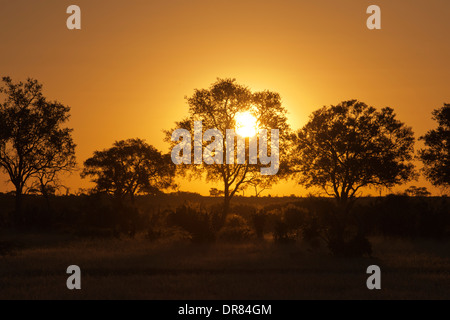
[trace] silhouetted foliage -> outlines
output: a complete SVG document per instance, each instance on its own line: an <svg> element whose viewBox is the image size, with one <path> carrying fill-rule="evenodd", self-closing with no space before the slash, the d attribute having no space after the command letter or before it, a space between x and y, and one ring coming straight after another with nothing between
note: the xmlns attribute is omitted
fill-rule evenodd
<svg viewBox="0 0 450 320"><path fill-rule="evenodd" d="M434 186L450 187L450 104L445 104L442 108L433 111L433 119L438 122L438 128L429 131L419 139L424 140L426 148L419 150L419 155L425 166L424 169L424 173Z"/></svg>
<svg viewBox="0 0 450 320"><path fill-rule="evenodd" d="M213 215L209 212L202 210L197 209L187 205L182 206L177 208L167 216L168 224L174 226L178 226L182 228L190 233L192 237L192 241L198 243L211 242L215 240L215 231L213 225Z"/></svg>
<svg viewBox="0 0 450 320"><path fill-rule="evenodd" d="M410 186L405 190L405 194L409 196L419 197L423 197L430 196L431 194L427 189L426 187L422 187Z"/></svg>
<svg viewBox="0 0 450 320"><path fill-rule="evenodd" d="M280 169L277 175L273 175L267 178L266 186L280 179L283 175L284 161L284 153L288 152L285 138L289 133L285 109L281 104L281 99L278 93L266 91L252 93L249 88L236 83L235 79L219 79L208 89L196 89L193 95L186 99L189 106L189 117L177 123L175 128L166 132L166 140L173 145L177 143L171 140L172 134L175 129L183 128L191 132L193 137L194 121L203 121L203 131L214 128L220 130L223 135L222 145L226 147L226 129L234 129L236 125L236 115L241 112L251 112L257 120L259 129L279 129L280 141ZM230 201L236 193L244 188L246 184L252 181L260 175L259 170L262 164L250 165L247 158L244 164L226 164L226 152L223 153L223 164L200 164L194 165L194 146L192 141L191 150L192 164L179 165L180 172L184 174L189 171L191 176L199 178L205 173L207 181L221 182L223 184L224 200L222 220L225 220L230 208ZM208 144L203 140L203 146ZM248 143L246 147L248 155ZM253 172L258 174L252 176Z"/></svg>
<svg viewBox="0 0 450 320"><path fill-rule="evenodd" d="M363 216L363 220L369 221L366 225L370 227L373 234L381 234L385 236L393 236L413 238L421 237L441 239L450 235L450 208L448 199L444 198L439 199L427 198L414 198L403 195L389 195L379 199L374 204L358 210L364 211Z"/></svg>
<svg viewBox="0 0 450 320"><path fill-rule="evenodd" d="M291 230L286 222L280 219L275 222L275 224L273 234L274 241L278 243L284 243L282 244L292 243L296 241L296 234L292 234Z"/></svg>
<svg viewBox="0 0 450 320"><path fill-rule="evenodd" d="M171 160L170 155L164 155L152 146L139 139L129 139L115 142L112 148L101 151L95 151L94 156L86 160L84 164L84 169L81 175L83 177L91 176L96 184L96 191L111 194L117 199L121 200L128 196L133 202L136 194L156 194L162 190L174 186L173 180L175 173L175 167Z"/></svg>
<svg viewBox="0 0 450 320"><path fill-rule="evenodd" d="M336 205L333 199L315 197L301 198L293 202L286 199L282 202L278 198L267 199L265 206L260 206L262 198L258 199L258 210L250 198L236 198L229 217L222 226L220 218L222 205L220 200L207 197L195 198L195 203L202 203L207 205L185 208L181 204L186 202L183 196L175 194L163 194L157 197L149 195L137 196L135 205L125 202L119 211L112 196L104 193L94 193L90 195L55 196L52 200L53 211L46 210L45 199L39 196L25 195L26 199L18 229L69 233L82 237L114 237L131 236L139 233L151 240L168 240L202 242L209 242L219 239L225 241L245 241L254 237L263 237L265 232L274 235L274 241L284 243L293 243L299 240L310 245L311 249L324 246L337 256L357 256L363 254L370 254L366 236L384 236L388 237L446 239L450 239L450 200L446 197L409 197L405 195L392 195L378 198L359 198L344 222L343 237L336 237L337 224L342 223L343 219L337 219ZM0 209L14 207L14 195L0 194Z"/></svg>
<svg viewBox="0 0 450 320"><path fill-rule="evenodd" d="M361 102L354 100L341 102L337 106L324 107L314 112L309 121L302 129L297 132L295 139L296 155L293 159L293 166L298 173L299 182L303 184L308 188L314 186L320 187L329 195L334 196L340 207L347 208L357 195L357 191L364 187L377 186L391 187L409 180L413 175L413 163L412 165L414 138L412 129L396 119L393 109L387 107L379 111Z"/></svg>
<svg viewBox="0 0 450 320"><path fill-rule="evenodd" d="M23 194L28 181L36 179L44 196L47 196L50 187L56 180L59 172L72 170L75 165L75 145L71 136L72 129L61 127L69 118L70 108L55 101L47 101L42 92L42 86L37 80L29 79L25 82L13 83L10 77L3 77L4 86L0 88L0 92L4 98L0 106L0 165L7 174L15 187L16 205L16 212L21 212Z"/></svg>
<svg viewBox="0 0 450 320"><path fill-rule="evenodd" d="M248 225L246 220L239 215L234 214L227 216L227 218L224 227L219 230L217 238L224 241L233 242L240 242L245 241L251 239L253 235L249 226Z"/></svg>
<svg viewBox="0 0 450 320"><path fill-rule="evenodd" d="M365 187L390 187L407 181L414 177L414 167L412 163L414 139L412 129L397 119L393 110L387 107L378 111L374 108L356 100L342 102L336 106L324 107L314 112L309 121L295 136L294 141L296 152L292 160L293 171L297 173L298 181L307 187L319 187L326 193L336 199L336 208L329 213L333 214L324 221L328 227L326 236L329 248L336 255L352 255L351 250L356 255L363 251L369 252L368 248L355 217L350 214L350 209L358 195L358 190Z"/></svg>
<svg viewBox="0 0 450 320"><path fill-rule="evenodd" d="M332 200L324 198L308 197L292 204L285 205L275 211L272 215L276 217L273 231L274 241L281 243L292 243L300 239L310 245L312 249L320 247L324 243L334 256L351 257L349 256L357 257L365 254L372 255L371 247L364 233L365 229L360 227L361 221L355 221L355 214L341 216L336 213L339 209Z"/></svg>
<svg viewBox="0 0 450 320"><path fill-rule="evenodd" d="M289 205L281 208L281 213L275 223L273 234L275 241L281 243L290 243L295 241L299 239L302 226L305 219L305 215L309 213L302 208L293 205Z"/></svg>
<svg viewBox="0 0 450 320"><path fill-rule="evenodd" d="M257 238L259 239L263 239L264 237L264 232L266 227L267 221L267 214L261 210L259 210L259 211L251 215L251 219L255 232Z"/></svg>
<svg viewBox="0 0 450 320"><path fill-rule="evenodd" d="M255 197L259 197L264 191L271 189L273 182L273 178L270 176L266 175L262 175L258 172L257 172L250 173L254 176L253 177L249 179L248 183L243 186L246 188L250 188L253 192L254 190L254 195Z"/></svg>
<svg viewBox="0 0 450 320"><path fill-rule="evenodd" d="M216 189L218 188L211 188L209 192L211 197L218 197L223 196L224 192L221 190Z"/></svg>

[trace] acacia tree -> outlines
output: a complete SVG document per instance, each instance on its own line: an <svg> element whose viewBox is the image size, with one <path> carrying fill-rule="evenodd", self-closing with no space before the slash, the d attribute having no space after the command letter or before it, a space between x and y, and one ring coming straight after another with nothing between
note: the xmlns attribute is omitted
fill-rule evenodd
<svg viewBox="0 0 450 320"><path fill-rule="evenodd" d="M172 163L170 155L166 154L161 154L157 149L140 139L127 139L129 140L116 141L111 148L101 151L95 151L93 156L84 162L84 168L81 174L83 178L89 176L93 178L92 181L96 183L96 191L101 192L105 192L112 195L121 203L128 196L133 203L136 194L155 194L160 191L174 186L175 165Z"/></svg>
<svg viewBox="0 0 450 320"><path fill-rule="evenodd" d="M176 127L166 132L166 139L173 147L176 143L171 138L175 129L183 128L190 131L193 137L194 121L202 121L203 127L203 132L208 129L217 129L224 134L221 143L226 150L226 139L225 134L227 129L236 129L236 116L240 113L249 112L256 118L256 122L259 129L279 129L280 164L284 161L287 150L287 138L290 129L287 123L285 108L281 104L281 99L279 94L271 91L253 92L248 88L237 83L235 79L218 79L207 89L196 89L191 97L187 97L189 117L176 123ZM222 220L226 219L233 196L255 177L254 173L259 173L262 163L250 164L247 157L244 164L227 164L224 151L222 163L203 164L186 164L178 165L180 174L187 175L191 178L201 178L204 174L208 182L220 182L222 186L224 202ZM274 182L283 177L284 172L280 169L277 174L271 176L270 181ZM194 144L191 143L191 155L194 155ZM246 154L248 154L248 139L246 145ZM206 141L202 141L203 147L207 145ZM280 168L285 168L281 164Z"/></svg>
<svg viewBox="0 0 450 320"><path fill-rule="evenodd" d="M223 195L223 191L221 190L216 189L218 188L210 188L209 192L211 197L218 197Z"/></svg>
<svg viewBox="0 0 450 320"><path fill-rule="evenodd" d="M379 111L374 108L356 100L348 100L335 106L325 107L313 112L308 123L296 133L294 143L296 152L292 162L293 170L297 173L298 181L308 188L313 186L321 188L325 193L334 197L343 212L347 212L354 200L358 195L358 190L365 187L392 187L410 180L414 175L414 167L412 163L414 138L412 129L397 119L393 109L386 107Z"/></svg>
<svg viewBox="0 0 450 320"><path fill-rule="evenodd" d="M426 197L431 195L431 194L427 189L426 187L421 187L411 186L407 188L404 193L409 196L418 197Z"/></svg>
<svg viewBox="0 0 450 320"><path fill-rule="evenodd" d="M0 106L0 165L8 175L15 188L16 206L16 212L21 212L23 194L28 181L42 177L44 178L50 174L54 178L62 171L71 171L75 166L75 145L71 137L72 129L61 127L69 118L70 108L55 101L47 101L42 92L42 86L37 80L29 79L25 82L13 83L10 77L3 77L3 85L0 89L0 93L4 98Z"/></svg>
<svg viewBox="0 0 450 320"><path fill-rule="evenodd" d="M249 179L248 186L248 187L253 189L255 197L259 197L265 190L267 190L271 189L273 182L271 177L269 176L264 176L258 175L256 172L256 175Z"/></svg>
<svg viewBox="0 0 450 320"><path fill-rule="evenodd" d="M36 174L32 181L31 186L27 189L27 193L40 193L44 198L46 202L48 211L52 210L51 209L50 200L50 196L55 194L59 189L64 188L66 189L66 194L68 193L69 189L65 186L62 183L59 176L61 172L70 172L72 169L64 166L60 167L55 166L54 168L50 168Z"/></svg>
<svg viewBox="0 0 450 320"><path fill-rule="evenodd" d="M433 111L433 119L438 122L438 128L429 131L423 136L419 138L425 142L425 148L420 150L419 151L419 155L425 166L424 168L424 172L427 178L436 186L440 186L446 188L450 187L450 104L446 104L441 108Z"/></svg>

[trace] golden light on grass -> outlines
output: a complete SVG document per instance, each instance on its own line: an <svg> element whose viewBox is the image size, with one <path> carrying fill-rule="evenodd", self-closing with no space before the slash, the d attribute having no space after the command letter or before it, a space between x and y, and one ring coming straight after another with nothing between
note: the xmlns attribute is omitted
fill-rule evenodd
<svg viewBox="0 0 450 320"><path fill-rule="evenodd" d="M236 119L236 133L242 137L252 137L256 135L257 131L257 121L255 117L249 112L247 111L248 112L243 112L236 114L235 121Z"/></svg>

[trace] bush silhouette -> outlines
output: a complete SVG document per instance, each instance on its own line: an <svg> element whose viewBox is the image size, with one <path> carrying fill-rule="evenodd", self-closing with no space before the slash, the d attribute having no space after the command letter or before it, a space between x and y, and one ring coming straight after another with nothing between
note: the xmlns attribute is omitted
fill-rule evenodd
<svg viewBox="0 0 450 320"><path fill-rule="evenodd" d="M218 232L218 238L225 241L234 242L240 242L251 239L253 235L249 226L244 218L236 214L232 214L227 217L224 227Z"/></svg>
<svg viewBox="0 0 450 320"><path fill-rule="evenodd" d="M182 228L191 234L193 242L202 243L207 242L211 242L215 240L215 234L212 227L212 214L186 205L182 205L170 213L167 218L169 225L174 226L178 226Z"/></svg>
<svg viewBox="0 0 450 320"><path fill-rule="evenodd" d="M264 231L266 226L267 220L267 215L261 210L251 215L251 219L255 233L257 238L260 239L264 238Z"/></svg>

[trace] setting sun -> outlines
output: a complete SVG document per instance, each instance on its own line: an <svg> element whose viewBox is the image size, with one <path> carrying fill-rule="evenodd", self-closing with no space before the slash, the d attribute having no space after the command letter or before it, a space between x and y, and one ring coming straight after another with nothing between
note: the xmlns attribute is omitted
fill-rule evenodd
<svg viewBox="0 0 450 320"><path fill-rule="evenodd" d="M254 136L257 132L257 121L255 117L249 112L244 112L236 114L236 133L241 136L244 137L250 137Z"/></svg>

